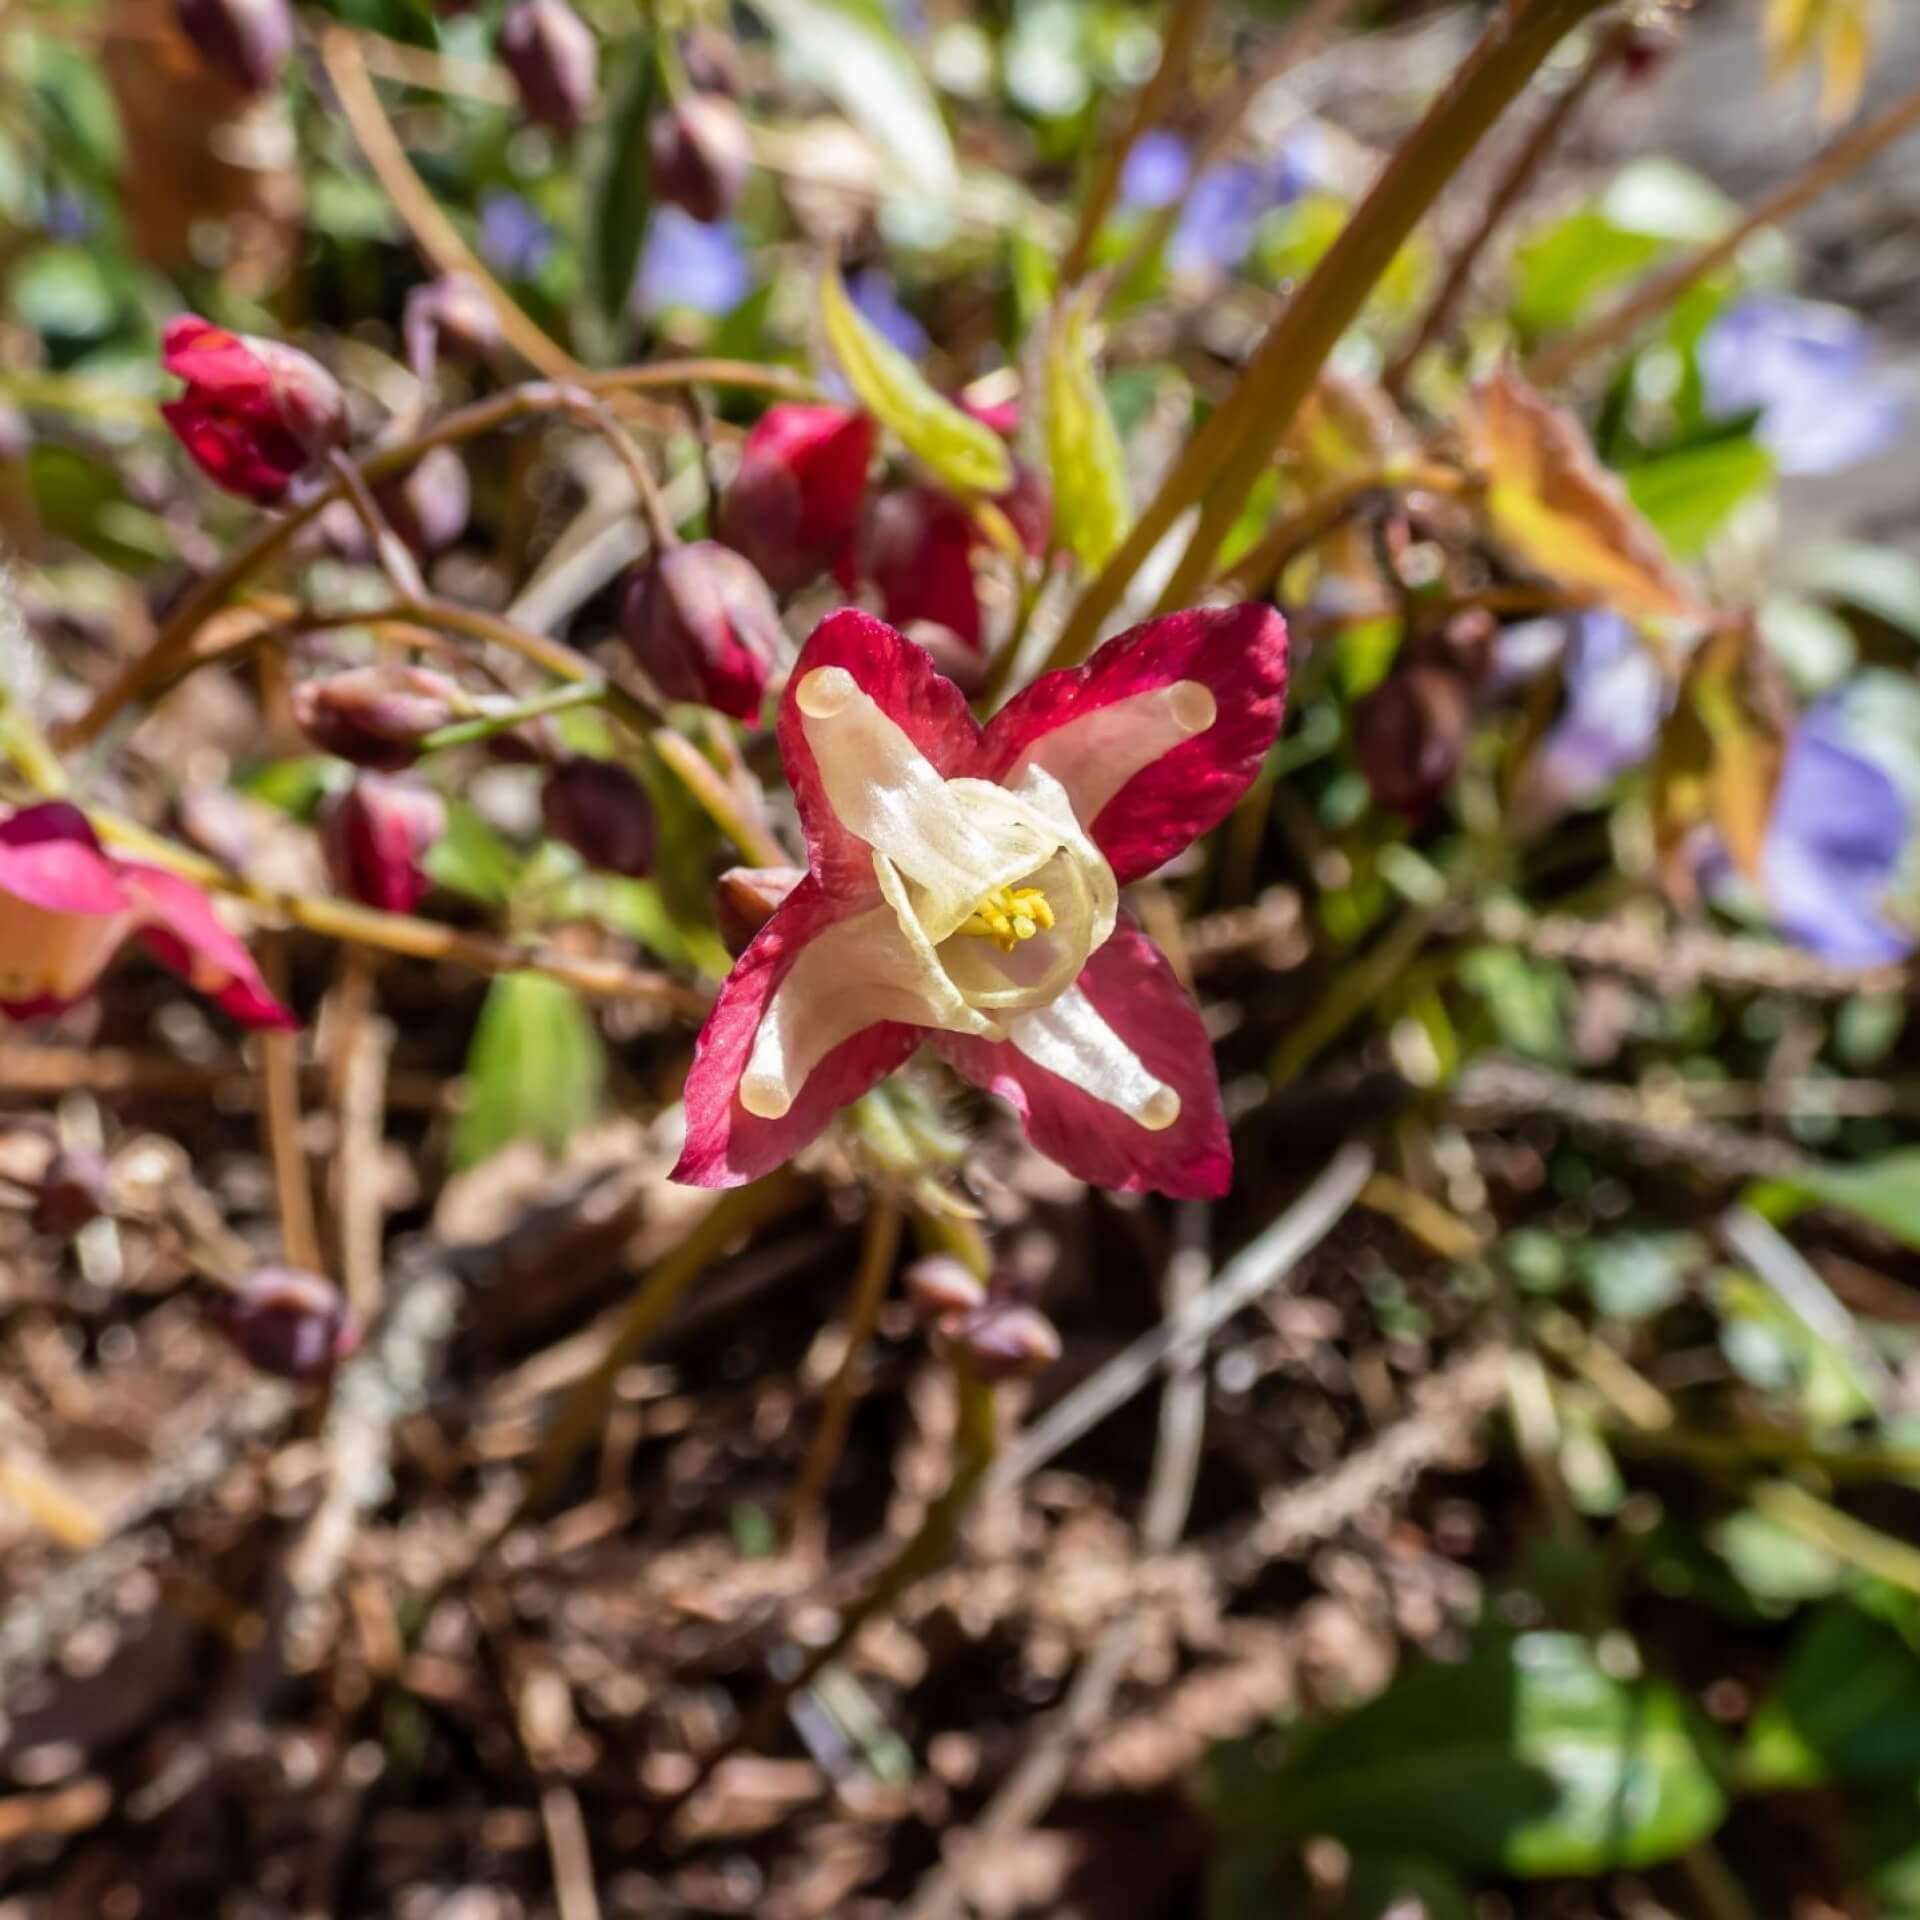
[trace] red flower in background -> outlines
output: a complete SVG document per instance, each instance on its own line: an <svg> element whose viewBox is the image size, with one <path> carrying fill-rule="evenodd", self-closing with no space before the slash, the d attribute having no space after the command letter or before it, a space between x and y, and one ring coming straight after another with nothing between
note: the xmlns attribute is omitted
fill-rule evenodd
<svg viewBox="0 0 1920 1920"><path fill-rule="evenodd" d="M737 472L721 503L716 529L719 540L749 558L775 592L791 592L823 574L846 549L858 519L877 436L876 423L863 414L825 405L781 404L771 407L746 435Z"/></svg>
<svg viewBox="0 0 1920 1920"><path fill-rule="evenodd" d="M1118 910L1118 892L1218 823L1245 792L1279 730L1286 680L1286 627L1271 608L1248 605L1173 614L1111 641L1084 668L1044 675L982 728L927 654L880 621L851 609L828 617L801 651L780 707L779 744L807 836L810 870L741 955L703 1029L685 1091L688 1138L675 1178L713 1188L758 1178L806 1146L837 1111L928 1041L959 1073L1014 1105L1034 1146L1086 1180L1115 1189L1213 1197L1228 1190L1232 1162L1210 1045L1197 1011L1159 952Z"/></svg>
<svg viewBox="0 0 1920 1920"><path fill-rule="evenodd" d="M294 480L348 438L346 399L334 379L308 355L283 343L229 333L194 315L180 315L167 324L162 361L167 371L186 382L186 392L160 409L183 446L216 486L262 505L278 505Z"/></svg>
<svg viewBox="0 0 1920 1920"><path fill-rule="evenodd" d="M17 811L0 823L0 1010L17 1021L60 1011L89 993L124 940L136 936L154 957L248 1025L287 1028L297 1023L267 990L246 947L219 919L208 897L191 883L163 870L106 854L83 814L67 803L51 802Z"/></svg>

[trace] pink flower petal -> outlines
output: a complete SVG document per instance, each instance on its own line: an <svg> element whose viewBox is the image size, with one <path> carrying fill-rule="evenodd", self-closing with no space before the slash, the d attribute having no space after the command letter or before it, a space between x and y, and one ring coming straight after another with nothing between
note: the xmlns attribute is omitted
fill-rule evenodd
<svg viewBox="0 0 1920 1920"><path fill-rule="evenodd" d="M788 897L747 948L728 977L698 1039L684 1091L686 1135L682 1156L671 1177L685 1184L713 1188L741 1185L776 1169L813 1140L839 1110L907 1059L923 1036L917 1029L891 1022L876 1023L844 1041L816 1065L788 1111L778 1119L763 1119L746 1111L737 1096L769 1000L807 943L844 916L845 908L809 876Z"/></svg>
<svg viewBox="0 0 1920 1920"><path fill-rule="evenodd" d="M827 665L845 667L862 689L903 730L940 774L950 779L974 773L981 735L962 692L935 668L927 652L872 615L845 608L826 617L804 645L790 675L778 718L779 746L806 835L811 872L828 893L843 901L876 897L870 846L842 826L828 804L796 702L796 690L808 674Z"/></svg>
<svg viewBox="0 0 1920 1920"><path fill-rule="evenodd" d="M1022 759L1036 759L1061 780L1085 821L1082 794L1101 791L1117 745L1109 731L1085 724L1103 710L1188 680L1206 687L1217 709L1211 725L1168 746L1100 805L1089 829L1123 885L1151 871L1224 818L1250 785L1279 732L1287 680L1287 636L1283 618L1267 605L1188 610L1151 621L1105 644L1084 667L1045 675L1008 703L987 725L981 774L1003 780ZM1047 737L1071 726L1074 731L1047 750Z"/></svg>
<svg viewBox="0 0 1920 1920"><path fill-rule="evenodd" d="M131 903L116 874L116 866L104 852L80 809L63 802L50 802L19 810L0 824L0 891L49 912L105 917L126 911Z"/></svg>
<svg viewBox="0 0 1920 1920"><path fill-rule="evenodd" d="M1088 1183L1124 1192L1156 1191L1178 1198L1218 1198L1230 1190L1232 1158L1212 1049L1197 1010L1159 951L1139 930L1123 921L1110 940L1090 958L1077 986L1152 1076L1180 1095L1180 1116L1158 1132L1035 1063L1010 1043L945 1034L930 1035L934 1047L964 1078L1004 1098L1019 1114L1031 1145Z"/></svg>
<svg viewBox="0 0 1920 1920"><path fill-rule="evenodd" d="M293 1029L299 1022L270 994L245 944L219 919L208 897L190 882L159 869L127 863L120 869L130 889L146 910L148 921L140 930L140 939L156 959L188 980L195 989L213 998L235 1019L255 1027Z"/></svg>

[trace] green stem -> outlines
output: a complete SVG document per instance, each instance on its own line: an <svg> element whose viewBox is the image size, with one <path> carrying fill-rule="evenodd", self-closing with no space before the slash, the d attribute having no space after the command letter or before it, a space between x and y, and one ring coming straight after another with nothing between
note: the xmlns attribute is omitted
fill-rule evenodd
<svg viewBox="0 0 1920 1920"><path fill-rule="evenodd" d="M482 741L510 731L525 723L562 712L598 705L606 700L610 688L604 683L582 682L565 685L529 699L513 707L448 725L422 738L419 748L424 755Z"/></svg>

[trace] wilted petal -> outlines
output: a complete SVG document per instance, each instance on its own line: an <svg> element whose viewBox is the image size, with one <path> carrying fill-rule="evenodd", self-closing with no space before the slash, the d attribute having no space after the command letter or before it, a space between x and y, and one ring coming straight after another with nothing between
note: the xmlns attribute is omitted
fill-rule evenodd
<svg viewBox="0 0 1920 1920"><path fill-rule="evenodd" d="M1211 1198L1225 1194L1232 1181L1232 1159L1209 1039L1195 1007L1156 948L1135 928L1124 923L1088 963L1075 989L1048 1009L1020 1016L1005 1043L941 1034L934 1046L964 1077L1004 1098L1020 1113L1026 1135L1035 1148L1090 1183L1121 1191L1158 1191L1177 1197Z"/></svg>
<svg viewBox="0 0 1920 1920"><path fill-rule="evenodd" d="M164 965L188 980L195 990L215 999L231 1017L254 1027L290 1029L298 1024L293 1015L269 992L247 947L219 918L208 896L183 878L155 868L128 864L121 868L129 889L142 906L141 942Z"/></svg>
<svg viewBox="0 0 1920 1920"><path fill-rule="evenodd" d="M1148 623L1106 643L1084 667L1044 676L1010 702L989 724L982 750L986 777L1004 779L1025 766L1040 766L1060 781L1122 885L1145 875L1225 817L1248 788L1279 731L1287 680L1287 630L1279 614L1267 606L1250 604L1177 613Z"/></svg>

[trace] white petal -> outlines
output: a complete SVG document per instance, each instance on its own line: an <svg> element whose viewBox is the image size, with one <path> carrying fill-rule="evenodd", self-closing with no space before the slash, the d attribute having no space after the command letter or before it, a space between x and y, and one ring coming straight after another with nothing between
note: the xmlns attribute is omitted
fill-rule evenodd
<svg viewBox="0 0 1920 1920"><path fill-rule="evenodd" d="M1107 803L1137 774L1215 722L1218 708L1211 690L1200 681L1182 680L1119 700L1066 723L1034 741L1007 776L1010 786L1025 769L1037 766L1052 774L1063 786L1079 819L1090 826Z"/></svg>
<svg viewBox="0 0 1920 1920"><path fill-rule="evenodd" d="M1177 1092L1154 1077L1078 987L1071 987L1046 1007L1019 1015L1008 1023L1008 1037L1015 1048L1036 1064L1127 1115L1148 1131L1162 1131L1178 1120L1182 1105Z"/></svg>

